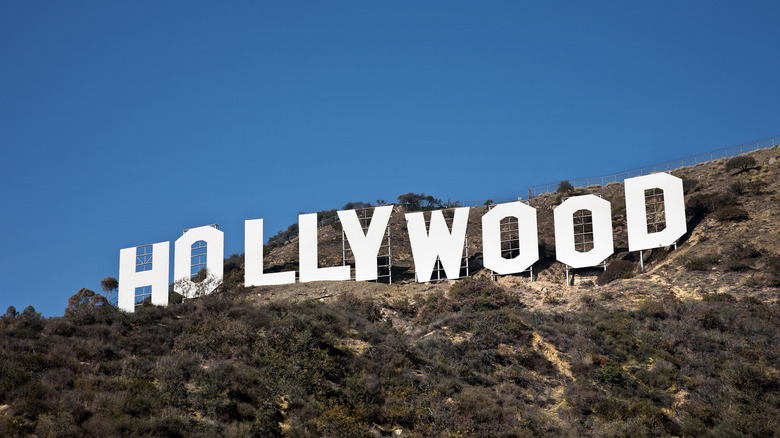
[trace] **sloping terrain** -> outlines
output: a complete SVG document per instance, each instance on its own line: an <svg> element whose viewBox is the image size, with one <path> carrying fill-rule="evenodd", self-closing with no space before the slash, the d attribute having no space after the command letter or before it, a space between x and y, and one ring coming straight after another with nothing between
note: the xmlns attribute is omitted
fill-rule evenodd
<svg viewBox="0 0 780 438"><path fill-rule="evenodd" d="M625 224L625 203L623 185L618 183L575 190L570 193L550 193L531 199L529 204L537 209L541 260L534 265L535 281L531 282L528 274L499 278L499 282L520 295L532 306L541 305L544 297L554 295L575 306L581 295L605 292L616 293L628 283L633 285L650 284L661 290L672 290L682 296L700 298L708 293L728 291L733 294L755 296L765 301L777 300L776 287L780 273L777 258L780 253L776 242L780 241L780 150L776 147L743 155L755 159L755 165L743 172L726 170L727 158L670 172L685 180L688 232L675 248L663 248L644 252L644 273L640 269L638 253L629 253ZM600 268L572 270L574 287L565 285L565 267L555 260L553 221L553 210L566 196L594 193L611 202L613 215L613 235L616 252L606 261L627 260L633 263L631 274L634 279L595 287ZM435 288L432 284L419 285L414 283L414 268L405 222L403 208L396 206L391 221L394 282L403 286L386 288L385 295L405 296ZM320 266L342 265L343 240L337 222L320 228L318 234ZM490 272L481 268L481 217L488 211L488 207L471 207L467 234L471 274L477 276L489 276ZM295 237L284 246L271 250L265 260L266 270L294 269L297 265L298 243ZM273 288L272 295L290 297L299 296L310 298L317 295L302 292L319 287L298 284ZM732 208L745 211L746 217L720 217L719 213ZM339 285L336 289L359 290L365 286Z"/></svg>
<svg viewBox="0 0 780 438"><path fill-rule="evenodd" d="M780 428L780 329L778 232L780 152L777 148L751 153L756 163L747 171L726 170L727 159L673 172L686 179L689 232L676 247L645 252L645 272L639 272L638 254L627 253L621 184L591 189L612 202L616 249L607 270L577 270L573 286L565 285L563 267L553 259L552 208L570 193L552 193L531 200L539 215L542 260L535 265L536 282L526 274L489 280L489 273L479 269L480 219L487 207L473 208L469 226L474 278L423 284L416 283L401 210L392 217L394 262L399 268L393 283L321 282L244 289L240 256L226 260L226 281L220 292L163 308L142 305L134 314L121 313L90 291L82 290L70 300L65 317L44 319L33 309L10 309L0 319L0 436L261 436L330 437L389 436L431 437L608 436L774 436ZM321 266L341 265L342 241L337 225L319 229ZM267 253L267 269L296 265L296 239Z"/></svg>

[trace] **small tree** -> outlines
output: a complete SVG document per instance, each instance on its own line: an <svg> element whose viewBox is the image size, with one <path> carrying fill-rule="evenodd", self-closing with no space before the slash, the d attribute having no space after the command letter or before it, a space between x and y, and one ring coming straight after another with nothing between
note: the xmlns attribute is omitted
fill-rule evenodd
<svg viewBox="0 0 780 438"><path fill-rule="evenodd" d="M739 170L735 173L740 173L744 172L748 170L756 165L756 161L753 157L749 156L742 155L733 158L728 161L725 166L727 172L731 172L733 170Z"/></svg>
<svg viewBox="0 0 780 438"><path fill-rule="evenodd" d="M117 306L118 304L118 280L115 278L110 276L101 280L100 284L106 298L112 305Z"/></svg>
<svg viewBox="0 0 780 438"><path fill-rule="evenodd" d="M0 325L8 325L14 322L19 314L14 305L10 305L7 309L6 313L2 316L0 316Z"/></svg>
<svg viewBox="0 0 780 438"><path fill-rule="evenodd" d="M67 307L65 311L66 315L78 312L82 310L92 307L102 306L108 304L108 300L104 297L87 288L82 288L74 295L69 298Z"/></svg>
<svg viewBox="0 0 780 438"><path fill-rule="evenodd" d="M565 180L560 182L558 187L556 191L558 193L564 194L569 193L575 190L572 184L568 181L565 181Z"/></svg>
<svg viewBox="0 0 780 438"><path fill-rule="evenodd" d="M33 306L27 306L23 311L16 319L15 330L17 335L21 337L31 337L35 336L43 330L43 319L41 313L37 312Z"/></svg>
<svg viewBox="0 0 780 438"><path fill-rule="evenodd" d="M357 210L370 208L372 206L370 202L349 202L343 206L341 210Z"/></svg>
<svg viewBox="0 0 780 438"><path fill-rule="evenodd" d="M117 310L111 306L106 297L91 290L86 288L82 288L74 295L70 297L65 313L65 317L76 325L82 326L94 323L98 321L105 322L109 322Z"/></svg>
<svg viewBox="0 0 780 438"><path fill-rule="evenodd" d="M413 211L428 210L443 207L442 200L429 195L422 193L419 194L411 192L406 194L398 196L399 204L405 207L407 211Z"/></svg>

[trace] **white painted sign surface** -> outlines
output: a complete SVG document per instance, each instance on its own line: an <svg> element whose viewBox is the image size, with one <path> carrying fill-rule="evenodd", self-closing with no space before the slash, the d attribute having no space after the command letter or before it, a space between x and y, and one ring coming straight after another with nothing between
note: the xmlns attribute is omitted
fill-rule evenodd
<svg viewBox="0 0 780 438"><path fill-rule="evenodd" d="M295 282L295 271L268 273L263 273L263 219L245 220L245 286L249 287L253 286L274 285L288 284Z"/></svg>
<svg viewBox="0 0 780 438"><path fill-rule="evenodd" d="M614 252L612 230L611 206L609 202L594 195L584 195L569 198L554 209L556 259L562 263L574 268L581 268L595 266L601 263ZM580 252L575 249L574 222L574 213L580 210L588 210L592 216L592 226L593 248L586 252Z"/></svg>
<svg viewBox="0 0 780 438"><path fill-rule="evenodd" d="M186 298L193 298L199 295L211 293L222 281L224 273L224 233L216 228L209 226L202 226L185 231L183 235L175 241L174 268L174 291L182 295ZM206 258L207 278L198 284L191 281L192 247L194 243L204 241L207 246Z"/></svg>
<svg viewBox="0 0 780 438"><path fill-rule="evenodd" d="M354 210L338 211L337 213L345 234L355 258L355 280L360 281L376 280L378 277L377 256L390 219L393 206L379 206L374 208L368 230L365 235L357 214Z"/></svg>
<svg viewBox="0 0 780 438"><path fill-rule="evenodd" d="M644 250L672 245L687 232L682 180L669 174L660 173L624 180L629 251ZM593 195L571 197L554 210L556 253L557 260L574 268L598 265L614 252L610 203ZM524 271L539 259L536 209L519 202L498 205L482 217L484 266L500 274L510 274ZM405 213L417 282L430 282L436 259L440 259L448 279L459 278L470 208L455 208L452 229L447 225L442 211L431 211L430 227L426 227L423 212ZM167 306L169 278L169 242L160 242L149 246L120 249L119 290L119 309L134 312L136 288L147 287L151 289L151 303ZM356 261L356 281L377 279L377 255L392 213L392 206L377 206L374 210L367 232L363 231L355 211L349 210L337 213ZM189 278L191 265L192 243L203 240L207 243L207 267L216 284L223 279L224 233L212 227L205 226L189 230L176 241L174 267L177 289L190 296L186 285L193 286ZM350 279L350 266L320 267L317 244L317 214L301 214L299 218L299 272L301 282L322 281L342 281ZM263 219L245 220L245 286L289 284L295 282L295 271L263 273ZM659 187L663 192L666 229L653 233L647 231L645 190ZM592 212L594 248L581 253L574 248L573 213L582 209ZM516 217L518 221L520 254L509 260L501 256L500 220L507 217ZM151 247L151 254L136 255L138 251L149 252Z"/></svg>
<svg viewBox="0 0 780 438"><path fill-rule="evenodd" d="M629 251L637 251L668 246L672 245L687 232L685 213L683 183L681 179L665 173L658 173L645 176L627 179L624 181ZM666 228L659 232L649 233L647 229L647 215L645 201L645 190L660 188L663 192Z"/></svg>
<svg viewBox="0 0 780 438"><path fill-rule="evenodd" d="M350 266L344 266L326 267L320 268L318 258L317 227L317 213L299 215L299 256L300 282L325 281L342 281L350 279Z"/></svg>
<svg viewBox="0 0 780 438"><path fill-rule="evenodd" d="M483 251L484 266L501 275L517 273L525 271L539 259L537 224L537 213L535 209L521 202L512 202L497 205L482 217ZM518 255L511 259L504 258L501 254L501 220L510 217L517 218L520 250Z"/></svg>
<svg viewBox="0 0 780 438"><path fill-rule="evenodd" d="M120 250L119 285L118 292L118 307L123 311L133 312L135 307L135 288L151 286L151 303L157 305L168 305L169 267L169 242L159 242L151 245L152 249L151 260L151 270L136 272L137 267L142 260L138 260L137 253L137 247L126 248Z"/></svg>
<svg viewBox="0 0 780 438"><path fill-rule="evenodd" d="M452 230L448 227L442 211L431 211L431 220L427 231L423 212L409 213L405 215L414 262L417 281L422 282L430 281L437 257L439 258L448 279L460 278L460 270L465 240L469 208L465 207L454 209L454 214Z"/></svg>

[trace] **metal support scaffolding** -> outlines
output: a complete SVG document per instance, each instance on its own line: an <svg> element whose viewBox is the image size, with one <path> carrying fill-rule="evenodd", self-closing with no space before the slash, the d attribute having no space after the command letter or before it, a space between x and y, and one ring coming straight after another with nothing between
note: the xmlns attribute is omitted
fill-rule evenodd
<svg viewBox="0 0 780 438"><path fill-rule="evenodd" d="M575 212L573 216L574 242L575 250L582 253L592 250L594 246L593 221L591 210L582 209Z"/></svg>
<svg viewBox="0 0 780 438"><path fill-rule="evenodd" d="M653 233L663 231L666 227L666 218L663 189L655 188L645 190L645 203L647 227L647 233Z"/></svg>
<svg viewBox="0 0 780 438"><path fill-rule="evenodd" d="M392 284L392 263L391 230L390 223L389 221L377 255L377 283L382 279L386 279L388 284ZM354 278L355 274L355 260L354 255L348 245L346 235L342 229L342 243L343 265L349 265L351 268L351 277ZM374 208L367 208L365 209L355 210L361 225L364 234L367 234L373 215Z"/></svg>

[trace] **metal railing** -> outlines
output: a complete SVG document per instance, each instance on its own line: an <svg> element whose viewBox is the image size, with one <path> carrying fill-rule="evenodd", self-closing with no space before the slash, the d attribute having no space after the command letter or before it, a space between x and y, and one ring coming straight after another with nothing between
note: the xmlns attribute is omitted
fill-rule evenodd
<svg viewBox="0 0 780 438"><path fill-rule="evenodd" d="M780 136L761 140L712 152L684 158L615 174L605 176L581 178L567 181L573 186L582 188L597 185L603 186L612 183L619 183L628 178L651 174L657 172L664 172L713 161L718 159L727 158L762 149L768 149L780 145ZM529 196L534 197L546 193L555 192L560 184L557 182L535 187L528 188Z"/></svg>
<svg viewBox="0 0 780 438"><path fill-rule="evenodd" d="M517 201L528 199L521 196L517 197L495 198L483 200L467 201L455 201L456 205L460 207L471 207L486 206L494 204L499 204Z"/></svg>
<svg viewBox="0 0 780 438"><path fill-rule="evenodd" d="M629 178L651 174L657 172L665 172L709 162L724 158L730 158L748 152L770 148L780 145L780 136L774 137L707 153L666 162L641 168L605 176L580 178L567 181L574 187L585 188L591 186L603 186L613 183L619 183ZM527 200L546 193L554 192L558 189L560 182L528 188L528 194L515 197L499 198L469 201L457 201L447 202L451 206L465 207L470 206L480 206ZM335 216L323 220L318 223L318 228L336 221L339 217ZM298 236L294 235L290 239Z"/></svg>

